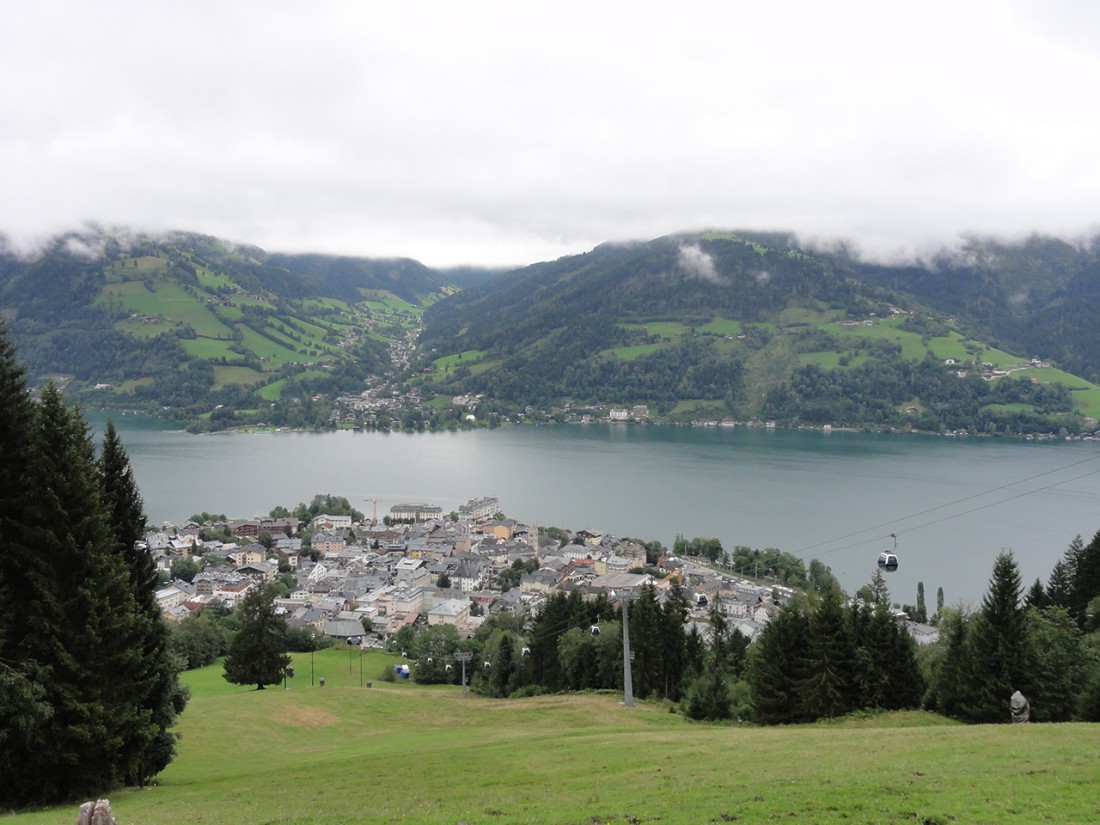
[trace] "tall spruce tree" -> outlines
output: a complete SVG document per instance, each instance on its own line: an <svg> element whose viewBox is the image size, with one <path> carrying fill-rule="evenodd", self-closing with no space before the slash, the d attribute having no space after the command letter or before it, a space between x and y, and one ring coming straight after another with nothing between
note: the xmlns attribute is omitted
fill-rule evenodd
<svg viewBox="0 0 1100 825"><path fill-rule="evenodd" d="M852 675L854 671L855 651L842 603L837 592L830 588L824 592L809 620L810 636L802 669L803 675L796 689L801 710L800 715L809 719L832 718L845 714L849 709L853 692Z"/></svg>
<svg viewBox="0 0 1100 825"><path fill-rule="evenodd" d="M758 721L764 724L779 724L807 721L802 712L797 693L803 677L810 634L809 622L803 607L793 602L786 606L765 626L751 652L748 665L747 674L753 705Z"/></svg>
<svg viewBox="0 0 1100 825"><path fill-rule="evenodd" d="M1022 587L1020 573L1011 552L1003 552L996 557L989 586L980 611L973 617L968 662L970 693L962 708L962 717L975 722L1006 722L1010 719L1009 702L1014 690L1021 690L1026 696L1030 687L1030 675L1026 660L1026 627L1024 610L1021 603Z"/></svg>
<svg viewBox="0 0 1100 825"><path fill-rule="evenodd" d="M125 565L115 551L102 501L94 447L80 412L66 407L56 387L44 390L28 436L31 460L26 472L31 498L21 514L21 522L5 540L4 554L14 554L22 574L9 648L22 662L32 662L41 671L39 684L52 711L48 721L36 729L34 741L4 785L21 802L47 802L104 792L128 779L123 746L141 722L136 719L130 691L120 688L140 667L139 618Z"/></svg>
<svg viewBox="0 0 1100 825"><path fill-rule="evenodd" d="M0 319L0 778L0 807L36 802L33 771L25 768L26 756L42 744L41 731L46 728L53 713L43 682L47 667L27 656L23 640L32 631L31 616L26 608L34 593L32 583L43 578L43 562L38 556L25 554L24 527L30 502L31 435L35 411L28 393L23 369L16 359L14 344Z"/></svg>
<svg viewBox="0 0 1100 825"><path fill-rule="evenodd" d="M131 672L120 675L120 689L126 690L137 713L122 749L127 783L140 785L166 767L174 756L176 737L169 730L185 706L188 694L177 678L182 664L170 654L168 630L156 599L158 577L154 562L142 540L146 523L143 504L127 455L113 423L108 422L98 465L104 506L116 556L122 559L129 574L130 588L135 598L142 655Z"/></svg>
<svg viewBox="0 0 1100 825"><path fill-rule="evenodd" d="M678 580L673 579L671 587L662 606L661 634L661 645L663 652L663 684L661 690L662 697L676 701L680 699L682 692L682 685L688 668L687 637L683 626L689 613L688 601Z"/></svg>
<svg viewBox="0 0 1100 825"><path fill-rule="evenodd" d="M172 754L167 730L182 707L175 671L161 643L148 643L150 628L162 628L147 567L144 572L144 594L138 599L138 569L127 556L145 521L122 516L126 497L140 512L140 501L115 432L102 464L96 462L94 445L79 410L67 407L55 386L46 387L37 405L30 398L7 331L0 325L0 778L0 806L40 804L105 793L118 784L140 782L167 764ZM171 701L163 701L164 687L170 687ZM111 492L116 479L127 482Z"/></svg>

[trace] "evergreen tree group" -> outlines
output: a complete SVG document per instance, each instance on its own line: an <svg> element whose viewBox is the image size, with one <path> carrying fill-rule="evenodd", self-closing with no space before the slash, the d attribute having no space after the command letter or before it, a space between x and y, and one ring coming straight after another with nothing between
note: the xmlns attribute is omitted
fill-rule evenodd
<svg viewBox="0 0 1100 825"><path fill-rule="evenodd" d="M814 602L796 599L784 607L765 627L750 653L747 676L757 720L768 725L838 717L855 710L870 709L894 710L920 706L923 681L918 666L916 644L903 625L895 619L881 575L877 570L870 589L873 601L856 600L844 605L838 590L828 589Z"/></svg>
<svg viewBox="0 0 1100 825"><path fill-rule="evenodd" d="M0 326L0 778L0 807L27 806L101 794L118 785L140 785L163 769L174 756L174 738L169 729L187 701L155 597L157 575L149 553L138 544L146 526L143 505L117 432L109 425L99 458L80 411L65 404L59 391L51 384L33 401L7 330Z"/></svg>

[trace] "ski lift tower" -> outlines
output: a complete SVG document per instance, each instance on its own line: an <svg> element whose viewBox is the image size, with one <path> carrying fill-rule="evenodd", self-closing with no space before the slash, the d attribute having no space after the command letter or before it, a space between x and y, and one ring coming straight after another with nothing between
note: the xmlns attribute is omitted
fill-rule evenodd
<svg viewBox="0 0 1100 825"><path fill-rule="evenodd" d="M455 660L460 662L462 667L461 675L463 691L463 698L467 698L466 663L472 659L472 653L467 651L462 652L456 652L454 655Z"/></svg>
<svg viewBox="0 0 1100 825"><path fill-rule="evenodd" d="M634 707L632 684L632 662L633 656L630 648L628 618L629 603L637 597L632 591L624 590L617 596L622 601L623 631L624 686L624 695L623 706L630 708ZM610 594L612 598L616 598L616 593L613 589Z"/></svg>

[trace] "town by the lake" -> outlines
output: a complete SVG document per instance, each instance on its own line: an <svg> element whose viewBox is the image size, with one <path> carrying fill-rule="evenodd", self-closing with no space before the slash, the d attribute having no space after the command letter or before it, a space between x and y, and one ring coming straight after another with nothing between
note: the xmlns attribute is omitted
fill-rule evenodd
<svg viewBox="0 0 1100 825"><path fill-rule="evenodd" d="M606 595L613 601L629 599L651 585L660 600L676 583L682 586L691 606L685 630L695 623L706 636L710 610L717 604L730 626L751 641L796 591L767 575L745 575L705 558L661 555L653 561L643 543L587 529L542 528L504 517L496 497L472 499L451 514L432 504L395 504L385 517L318 514L306 521L290 516L199 523L195 520L147 533L146 541L165 582L156 596L167 619L180 621L216 602L232 609L251 588L274 583L280 594L274 604L289 626L341 643L381 647L405 626L449 624L464 638L471 637L488 617L503 611L535 614L547 596L559 591L579 591L584 597ZM919 645L938 640L938 629L897 614Z"/></svg>

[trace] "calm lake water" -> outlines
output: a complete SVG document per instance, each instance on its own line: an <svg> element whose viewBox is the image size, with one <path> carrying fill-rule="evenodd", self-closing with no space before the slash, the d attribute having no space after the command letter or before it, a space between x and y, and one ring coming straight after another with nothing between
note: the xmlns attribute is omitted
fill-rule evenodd
<svg viewBox="0 0 1100 825"><path fill-rule="evenodd" d="M1100 442L1030 442L834 432L615 425L520 427L453 433L397 434L339 432L191 435L125 416L116 419L152 523L179 522L201 510L243 518L269 512L276 504L292 507L318 493L342 494L369 516L375 499L380 519L395 502L438 503L447 513L474 496L496 495L504 512L522 521L671 542L678 536L717 536L728 550L737 544L776 548L827 563L850 592L870 579L880 550L891 548L895 532L901 568L888 579L895 601L915 602L917 581L923 581L930 611L941 586L947 603L977 606L986 588L996 553L1013 550L1027 587L1037 576L1044 581L1075 534L1089 540L1100 528Z"/></svg>

